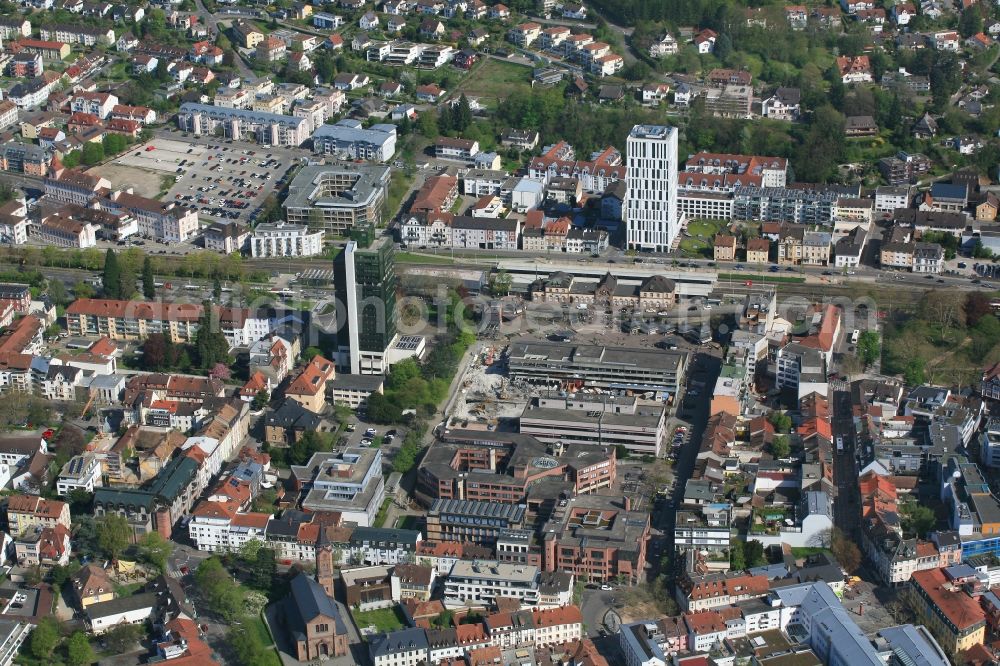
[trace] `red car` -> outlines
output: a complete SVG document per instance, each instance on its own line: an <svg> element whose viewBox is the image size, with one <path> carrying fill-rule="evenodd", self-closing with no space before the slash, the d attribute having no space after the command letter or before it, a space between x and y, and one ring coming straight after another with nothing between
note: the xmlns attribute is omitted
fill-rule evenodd
<svg viewBox="0 0 1000 666"><path fill-rule="evenodd" d="M180 571L183 575L187 575L189 572L189 568L186 566L180 566Z"/></svg>
<svg viewBox="0 0 1000 666"><path fill-rule="evenodd" d="M42 435L42 437L46 440L48 440L52 438L54 434L54 430L48 429Z"/></svg>

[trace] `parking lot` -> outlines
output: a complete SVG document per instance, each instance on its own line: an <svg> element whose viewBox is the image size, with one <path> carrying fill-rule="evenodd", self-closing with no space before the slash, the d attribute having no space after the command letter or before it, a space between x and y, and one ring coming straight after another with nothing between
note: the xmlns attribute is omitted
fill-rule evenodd
<svg viewBox="0 0 1000 666"><path fill-rule="evenodd" d="M149 145L164 143L186 146L178 156L173 150L165 151L174 166L176 181L165 198L198 209L200 218L209 220L254 222L257 211L268 194L280 186L292 163L289 157L272 151L267 147L244 147L240 144L228 144L190 145L168 140L157 140ZM139 151L139 158L133 151L133 159L142 159L144 151ZM159 151L158 147L145 154L149 156Z"/></svg>

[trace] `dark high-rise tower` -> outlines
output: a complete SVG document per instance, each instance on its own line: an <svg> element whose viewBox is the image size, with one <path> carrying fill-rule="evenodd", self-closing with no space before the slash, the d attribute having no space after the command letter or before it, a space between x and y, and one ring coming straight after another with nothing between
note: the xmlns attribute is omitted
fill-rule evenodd
<svg viewBox="0 0 1000 666"><path fill-rule="evenodd" d="M386 353L396 334L396 292L398 280L395 271L394 250L390 237L374 237L374 229L366 227L354 231L350 240L334 262L336 298L344 316L338 315L338 361L341 370L355 374L384 374L388 369Z"/></svg>

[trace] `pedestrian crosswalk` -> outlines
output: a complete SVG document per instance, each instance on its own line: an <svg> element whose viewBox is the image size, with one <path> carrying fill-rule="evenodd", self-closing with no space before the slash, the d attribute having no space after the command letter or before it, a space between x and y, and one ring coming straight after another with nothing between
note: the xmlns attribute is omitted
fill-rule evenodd
<svg viewBox="0 0 1000 666"><path fill-rule="evenodd" d="M178 569L172 568L167 568L167 575L172 578L178 579L182 578L184 574Z"/></svg>

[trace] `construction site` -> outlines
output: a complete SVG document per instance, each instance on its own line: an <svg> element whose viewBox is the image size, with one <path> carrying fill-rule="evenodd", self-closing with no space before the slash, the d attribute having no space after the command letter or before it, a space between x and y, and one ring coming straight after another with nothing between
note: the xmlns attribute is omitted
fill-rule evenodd
<svg viewBox="0 0 1000 666"><path fill-rule="evenodd" d="M468 365L463 378L459 394L454 402L449 427L489 430L516 430L516 422L532 394L531 387L525 384L516 385L510 381L500 361L504 347L502 343L494 345L486 344Z"/></svg>

